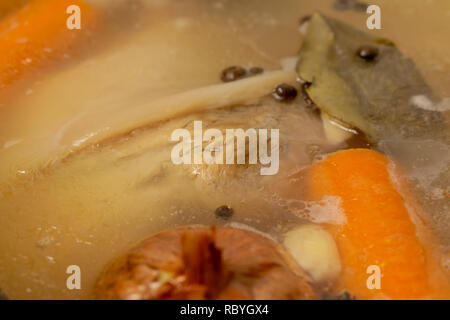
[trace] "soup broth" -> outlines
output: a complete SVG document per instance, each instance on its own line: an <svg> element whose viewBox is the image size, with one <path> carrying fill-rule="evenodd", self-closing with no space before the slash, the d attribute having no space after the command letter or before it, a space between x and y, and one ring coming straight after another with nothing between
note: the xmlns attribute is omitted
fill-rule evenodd
<svg viewBox="0 0 450 320"><path fill-rule="evenodd" d="M288 82L300 88L296 81L295 62L304 35L299 29L299 19L318 11L346 22L357 28L393 40L404 54L412 58L434 91L447 102L450 97L450 42L450 2L445 0L420 1L416 0L376 1L382 9L382 29L369 31L365 27L368 14L350 10L340 11L333 7L333 1L265 0L116 1L86 0L102 14L101 26L71 54L62 60L31 73L0 94L0 288L11 299L92 299L92 287L106 264L139 241L157 232L173 227L193 224L224 225L253 230L282 243L284 233L296 226L312 223L338 225L346 220L337 200L332 198L319 205L306 196L306 180L298 173L332 152L353 147L367 147L367 143L359 136L349 140L332 141L324 130L318 111L300 96L291 103L275 101L269 91L279 83ZM215 128L225 133L226 129L280 128L279 172L275 175L260 176L260 164L213 165L201 164L175 165L171 160L171 151L175 144L170 138L174 130L184 128L193 134L195 121L202 121L204 129ZM448 146L427 146L425 161L433 163L428 172L406 171L407 181L423 184L433 212L420 214L411 210L418 234L436 263L427 263L449 280L449 191L425 184L430 175L437 177L449 170L450 158ZM223 69L234 65L263 68L265 73L222 85L220 76ZM79 266L82 273L81 290L68 290L66 269L71 265ZM221 205L231 206L234 212L230 219L222 219L213 213ZM397 151L392 157L403 163L418 161ZM332 282L318 284L316 289L338 293ZM0 19L15 11L13 6L0 6ZM442 112L445 119L450 119L445 106ZM16 1L18 9L25 1Z"/></svg>

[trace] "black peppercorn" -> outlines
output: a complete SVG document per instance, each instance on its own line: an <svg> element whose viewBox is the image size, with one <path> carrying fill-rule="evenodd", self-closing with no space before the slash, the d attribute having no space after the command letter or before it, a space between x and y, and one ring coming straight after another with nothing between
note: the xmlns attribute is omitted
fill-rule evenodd
<svg viewBox="0 0 450 320"><path fill-rule="evenodd" d="M229 82L237 80L242 78L246 76L247 71L243 67L237 66L232 66L223 70L221 76L221 80L224 82Z"/></svg>
<svg viewBox="0 0 450 320"><path fill-rule="evenodd" d="M287 84L284 83L279 85L274 89L272 94L273 96L276 100L284 102L288 102L294 100L297 96L297 90L294 86Z"/></svg>
<svg viewBox="0 0 450 320"><path fill-rule="evenodd" d="M233 215L234 211L232 208L226 205L224 205L219 207L215 210L215 214L218 218L227 219L231 217Z"/></svg>
<svg viewBox="0 0 450 320"><path fill-rule="evenodd" d="M374 60L379 54L379 51L377 47L369 45L365 45L358 48L357 53L358 56L362 59L368 62L370 62Z"/></svg>

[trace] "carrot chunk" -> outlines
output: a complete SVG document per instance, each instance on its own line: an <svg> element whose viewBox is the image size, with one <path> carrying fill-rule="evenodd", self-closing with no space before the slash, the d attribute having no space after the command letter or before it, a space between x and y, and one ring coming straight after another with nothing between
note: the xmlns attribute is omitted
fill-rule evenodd
<svg viewBox="0 0 450 320"><path fill-rule="evenodd" d="M339 286L349 291L359 299L408 299L431 298L433 294L429 281L425 252L416 235L416 228L410 217L401 194L396 190L389 171L389 161L387 157L374 151L363 149L353 149L336 153L313 165L308 173L309 195L314 200L320 200L325 196L338 196L347 220L345 224L331 226L330 229L334 235L339 249L342 265L342 272L339 282ZM378 266L381 272L380 289L369 289L367 282L369 277L374 274L372 269L366 270L371 265Z"/></svg>
<svg viewBox="0 0 450 320"><path fill-rule="evenodd" d="M94 8L80 0L34 0L0 21L0 91L28 72L44 66L50 62L60 59L73 50L78 43L78 39L87 34L98 20L99 15ZM68 30L66 22L69 17L66 11L69 5L76 5L80 7L81 17L81 29Z"/></svg>
<svg viewBox="0 0 450 320"><path fill-rule="evenodd" d="M28 1L26 0L9 0L7 1L3 0L5 1L0 1L0 18L4 17L5 16L11 12L18 9L18 8L23 5Z"/></svg>

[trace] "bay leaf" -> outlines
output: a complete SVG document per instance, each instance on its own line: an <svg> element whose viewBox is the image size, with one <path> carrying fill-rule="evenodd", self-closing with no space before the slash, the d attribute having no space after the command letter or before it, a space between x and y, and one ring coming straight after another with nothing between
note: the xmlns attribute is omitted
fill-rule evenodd
<svg viewBox="0 0 450 320"><path fill-rule="evenodd" d="M311 20L301 49L297 70L301 79L309 83L305 91L314 103L324 112L364 132L372 142L376 142L381 138L390 136L431 138L444 130L444 122L439 112L422 109L413 103L413 97L423 97L433 103L437 103L439 99L428 86L412 60L404 56L391 41L361 31L341 22L316 13ZM369 46L379 51L374 61L368 61L359 57L358 50L364 46Z"/></svg>

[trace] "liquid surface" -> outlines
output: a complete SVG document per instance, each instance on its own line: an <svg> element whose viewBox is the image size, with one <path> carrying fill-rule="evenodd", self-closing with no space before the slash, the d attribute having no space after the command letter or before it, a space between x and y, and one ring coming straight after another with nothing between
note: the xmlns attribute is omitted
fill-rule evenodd
<svg viewBox="0 0 450 320"><path fill-rule="evenodd" d="M303 37L299 29L299 18L320 11L364 30L367 15L359 12L334 10L331 1L266 0L230 1L134 1L108 6L108 1L89 0L105 16L104 27L81 50L82 54L69 57L59 64L35 73L14 86L13 94L0 98L0 288L12 299L70 299L91 297L91 288L106 263L138 241L156 232L170 227L189 224L227 224L252 228L279 240L283 232L304 222L335 223L342 218L331 198L326 218L317 213L324 208L308 202L300 189L291 200L281 198L276 189L292 174L300 171L322 155L346 147L332 143L325 136L320 118L299 98L292 104L277 103L262 90L271 80L270 70L291 69ZM382 30L370 31L393 40L402 52L413 59L430 85L441 98L450 98L450 42L450 2L446 0L385 0L376 2L382 7ZM194 120L202 120L204 128L280 128L280 171L276 176L259 176L259 166L174 166L170 160L170 135L177 127L192 130ZM195 107L215 105L202 100L203 93L195 89L220 84L220 71L232 65L264 67L266 80L242 83L251 93L244 102L222 97L228 92L237 92L240 86L209 89L212 101L224 99L222 107ZM82 290L68 290L66 286L68 265L79 265L82 271ZM234 208L232 220L224 221L215 217L214 209L225 204ZM169 113L181 102L191 101L191 107L176 113ZM447 200L435 210L448 214L449 205ZM449 166L445 162L442 168L431 167L430 172L437 175ZM9 11L14 8L0 6L0 18ZM292 80L296 77L286 71L279 77ZM429 154L439 154L438 148L430 148ZM436 197L448 191L437 190ZM450 261L443 255L443 265Z"/></svg>

